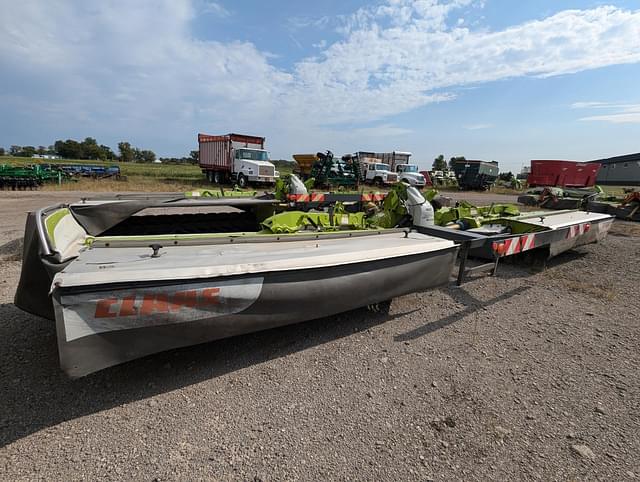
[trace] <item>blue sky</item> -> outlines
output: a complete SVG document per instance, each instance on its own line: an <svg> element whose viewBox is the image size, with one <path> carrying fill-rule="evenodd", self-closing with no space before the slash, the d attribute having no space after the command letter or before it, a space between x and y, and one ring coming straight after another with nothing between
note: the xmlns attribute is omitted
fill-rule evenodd
<svg viewBox="0 0 640 482"><path fill-rule="evenodd" d="M264 135L274 158L290 158L293 153L331 149L338 154L358 150L410 150L418 163L427 168L437 154L499 160L504 170L517 170L531 158L582 160L640 151L640 2L636 1L387 0L376 2L349 0L316 2L227 0L126 0L48 2L44 0L0 1L0 145L51 145L56 139L92 136L114 148L121 139L164 156L183 156L196 147L196 132L218 133L239 132Z"/></svg>

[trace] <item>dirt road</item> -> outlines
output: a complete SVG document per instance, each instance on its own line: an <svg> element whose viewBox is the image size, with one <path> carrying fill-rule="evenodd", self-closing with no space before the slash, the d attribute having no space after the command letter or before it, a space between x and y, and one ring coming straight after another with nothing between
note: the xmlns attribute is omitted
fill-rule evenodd
<svg viewBox="0 0 640 482"><path fill-rule="evenodd" d="M613 234L602 244L589 246L556 258L545 271L535 273L524 267L503 264L497 278L476 278L459 288L454 286L397 298L388 317L361 311L161 354L74 380L67 379L58 368L54 325L20 311L11 304L21 265L11 243L21 235L26 210L68 199L64 193L22 193L13 197L2 192L0 218L0 479L221 480L361 479L380 480L631 480L640 476L640 316L640 226L616 222Z"/></svg>

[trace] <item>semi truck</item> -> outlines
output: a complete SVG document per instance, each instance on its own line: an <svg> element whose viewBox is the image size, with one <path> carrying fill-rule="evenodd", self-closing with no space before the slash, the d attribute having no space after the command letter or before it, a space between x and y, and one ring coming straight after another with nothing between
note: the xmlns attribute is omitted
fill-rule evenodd
<svg viewBox="0 0 640 482"><path fill-rule="evenodd" d="M398 164L395 166L395 170L398 174L400 182L404 182L412 186L419 188L423 188L427 184L427 180L424 175L420 172L418 166L415 164L411 164L407 163L405 164Z"/></svg>
<svg viewBox="0 0 640 482"><path fill-rule="evenodd" d="M199 166L209 182L219 184L230 182L237 183L242 189L251 184L263 184L274 185L279 175L274 166L270 161L268 152L264 148L266 138L262 137L231 133L226 135L218 135L198 134L199 154Z"/></svg>

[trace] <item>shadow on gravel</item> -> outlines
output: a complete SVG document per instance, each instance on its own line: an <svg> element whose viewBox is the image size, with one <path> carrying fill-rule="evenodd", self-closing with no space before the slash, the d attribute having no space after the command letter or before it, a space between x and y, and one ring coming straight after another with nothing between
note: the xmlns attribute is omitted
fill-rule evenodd
<svg viewBox="0 0 640 482"><path fill-rule="evenodd" d="M20 238L14 239L5 243L0 246L0 260L5 261L19 261L22 259L23 239L22 237Z"/></svg>
<svg viewBox="0 0 640 482"><path fill-rule="evenodd" d="M551 268L562 265L569 262L581 259L589 255L589 253L579 249L583 248L585 247L578 247L578 248L567 251L560 254L552 258L546 262L546 268Z"/></svg>
<svg viewBox="0 0 640 482"><path fill-rule="evenodd" d="M579 249L583 248L579 246L578 250L573 249L562 253L548 260L548 252L536 250L507 257L500 261L497 272L497 278L512 279L528 278L534 274L544 272L546 269L564 265L573 261L581 259L590 254ZM486 260L475 258L470 258L468 262L468 267L475 266L488 262ZM485 273L467 275L465 279L465 283L488 275Z"/></svg>
<svg viewBox="0 0 640 482"><path fill-rule="evenodd" d="M462 288L447 289L447 293L457 302L466 306L463 310L452 314L433 322L427 324L405 333L395 336L394 341L401 342L413 340L455 323L467 316L480 309L484 309L502 301L523 293L532 287L529 286L522 286L509 291L487 301L481 301L474 297Z"/></svg>
<svg viewBox="0 0 640 482"><path fill-rule="evenodd" d="M401 313L390 315L368 312L363 309L321 319L166 352L107 369L73 381L65 376L59 368L54 323L22 312L12 304L0 304L0 360L0 447L36 432L66 421L184 387L348 336L405 315Z"/></svg>

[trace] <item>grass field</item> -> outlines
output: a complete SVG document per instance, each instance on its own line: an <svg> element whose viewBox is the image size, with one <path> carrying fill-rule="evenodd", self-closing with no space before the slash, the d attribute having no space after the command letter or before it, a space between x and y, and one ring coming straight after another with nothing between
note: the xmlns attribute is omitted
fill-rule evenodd
<svg viewBox="0 0 640 482"><path fill-rule="evenodd" d="M96 180L88 178L82 178L59 185L55 184L48 184L42 187L43 190L50 190L109 191L183 191L213 187L206 180L198 165L186 164L161 164L104 162L89 160L54 160L1 156L0 164L8 164L18 166L38 164L53 164L57 165L84 164L107 166L119 165L121 172L122 180L108 179ZM278 171L283 175L290 173L290 169L278 167Z"/></svg>
<svg viewBox="0 0 640 482"><path fill-rule="evenodd" d="M0 160L0 164L22 165L43 164L54 164L58 165L75 164L85 164L105 166L118 165L121 170L122 180L108 179L98 180L83 178L69 182L65 182L61 185L53 184L44 185L41 189L48 190L76 190L115 191L181 191L209 187L198 165L154 164L104 162L89 160L48 160L3 156Z"/></svg>
<svg viewBox="0 0 640 482"><path fill-rule="evenodd" d="M59 185L55 184L47 184L40 189L49 191L68 190L105 192L120 191L185 191L197 189L208 189L212 187L206 180L199 167L191 164L160 164L104 162L89 160L51 160L4 156L0 156L0 164L7 164L19 166L38 164L85 164L105 166L118 165L121 170L122 180L110 179L96 180L88 178L82 178ZM526 190L516 190L496 185L490 192L497 194L504 194L517 195ZM605 192L615 195L623 195L625 186L604 186ZM282 175L291 174L291 168L280 166L276 168ZM456 188L437 187L440 192L457 191ZM379 189L366 187L366 191Z"/></svg>

